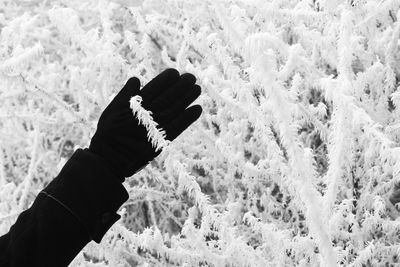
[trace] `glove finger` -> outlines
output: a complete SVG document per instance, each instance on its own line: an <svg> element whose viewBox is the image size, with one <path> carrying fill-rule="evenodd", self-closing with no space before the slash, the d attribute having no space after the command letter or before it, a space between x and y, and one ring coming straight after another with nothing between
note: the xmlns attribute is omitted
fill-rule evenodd
<svg viewBox="0 0 400 267"><path fill-rule="evenodd" d="M140 80L136 77L131 77L126 83L124 86L114 98L102 113L103 117L107 116L112 113L117 114L121 109L122 108L129 108L130 104L129 103L130 98L135 95L139 93L140 84Z"/></svg>
<svg viewBox="0 0 400 267"><path fill-rule="evenodd" d="M167 88L172 85L179 80L179 73L176 69L170 68L165 70L157 76L151 80L148 84L146 84L140 92L140 94L142 98L144 103L150 103L162 92Z"/></svg>
<svg viewBox="0 0 400 267"><path fill-rule="evenodd" d="M184 73L186 74L181 75L179 80L175 84L171 86L164 92L158 96L157 96L155 100L150 104L152 111L157 112L168 108L175 102L181 98L186 92L192 88L196 81L195 75L188 73Z"/></svg>
<svg viewBox="0 0 400 267"><path fill-rule="evenodd" d="M187 92L186 93L181 99L178 98L173 105L172 105L167 109L160 112L154 114L154 120L158 122L158 123L165 124L170 122L174 119L180 114L192 103L200 96L201 92L201 88L200 86L195 84L192 89Z"/></svg>
<svg viewBox="0 0 400 267"><path fill-rule="evenodd" d="M168 124L165 128L167 135L167 140L168 140L172 141L191 125L194 122L199 118L202 112L202 109L200 105L196 105L192 106L187 109L176 118Z"/></svg>
<svg viewBox="0 0 400 267"><path fill-rule="evenodd" d="M199 85L195 84L192 89L185 94L182 99L178 99L172 107L171 106L172 114L175 116L181 113L198 98L201 94L201 88Z"/></svg>

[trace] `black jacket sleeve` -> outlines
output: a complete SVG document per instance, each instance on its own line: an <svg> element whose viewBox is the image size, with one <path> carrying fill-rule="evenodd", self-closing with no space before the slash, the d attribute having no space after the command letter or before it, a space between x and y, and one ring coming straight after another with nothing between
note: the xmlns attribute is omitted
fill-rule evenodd
<svg viewBox="0 0 400 267"><path fill-rule="evenodd" d="M121 217L116 213L119 208L128 198L128 193L124 187L113 174L104 159L86 149L77 149L64 166L56 178L51 181L38 195L30 208L21 213L7 234L0 237L0 267L41 266L67 266L88 242L93 240L98 244L106 232Z"/></svg>

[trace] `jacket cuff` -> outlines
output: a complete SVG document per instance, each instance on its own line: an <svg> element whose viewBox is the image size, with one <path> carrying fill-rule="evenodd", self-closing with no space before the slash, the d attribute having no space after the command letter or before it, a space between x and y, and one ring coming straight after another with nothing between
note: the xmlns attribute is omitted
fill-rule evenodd
<svg viewBox="0 0 400 267"><path fill-rule="evenodd" d="M128 193L124 187L118 180L110 169L108 163L101 157L91 152L87 148L76 150L64 166L58 175L42 192L50 197L64 207L74 216L78 219L86 230L91 240L99 243L104 235L115 222L121 218L116 212L119 208L129 197Z"/></svg>

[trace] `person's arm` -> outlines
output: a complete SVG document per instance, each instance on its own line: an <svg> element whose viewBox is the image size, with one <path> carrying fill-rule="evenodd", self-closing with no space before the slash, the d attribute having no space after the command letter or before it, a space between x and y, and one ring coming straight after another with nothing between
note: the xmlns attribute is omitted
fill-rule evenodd
<svg viewBox="0 0 400 267"><path fill-rule="evenodd" d="M136 78L131 78L103 112L99 120L96 132L92 138L88 148L77 150L65 165L57 177L40 192L30 208L20 214L17 220L6 235L0 237L0 267L41 266L67 266L91 239L99 243L106 232L120 217L116 212L128 198L128 194L122 184L125 178L132 176L162 152L154 149L147 136L147 130L133 115L130 106L130 98L138 94L143 100L142 107L151 112L153 120L165 131L167 140L172 141L201 116L202 108L198 105L187 107L201 94L201 87L195 84L196 80L194 76L188 73L181 75L174 69L167 69L152 80L140 91L140 81Z"/></svg>
<svg viewBox="0 0 400 267"><path fill-rule="evenodd" d="M14 267L25 266L67 266L88 242L92 240L99 243L106 232L120 217L116 212L119 208L128 198L128 194L124 187L116 178L102 158L86 149L78 149L67 162L57 177L44 189L38 195L31 207L20 214L17 220L8 233L0 238L0 266Z"/></svg>

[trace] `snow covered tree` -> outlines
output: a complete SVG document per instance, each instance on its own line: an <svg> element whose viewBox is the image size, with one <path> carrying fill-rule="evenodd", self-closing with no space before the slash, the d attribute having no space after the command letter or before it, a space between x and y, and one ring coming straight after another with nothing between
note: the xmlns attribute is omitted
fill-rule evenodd
<svg viewBox="0 0 400 267"><path fill-rule="evenodd" d="M2 0L0 7L0 235L8 231L20 212L28 207L42 188L54 178L75 149L88 146L101 113L129 77L136 76L145 84L160 72L169 67L194 74L203 91L196 103L203 107L202 117L178 138L169 144L153 162L124 182L130 197L119 212L123 218L111 228L100 245L90 243L75 259L71 266L393 266L400 263L400 221L397 207L400 183L400 46L400 2L395 0L190 0L100 0L78 1ZM131 99L132 116L142 116L145 124L147 114L139 111L140 99ZM156 144L162 146L163 137L156 132L151 132Z"/></svg>

